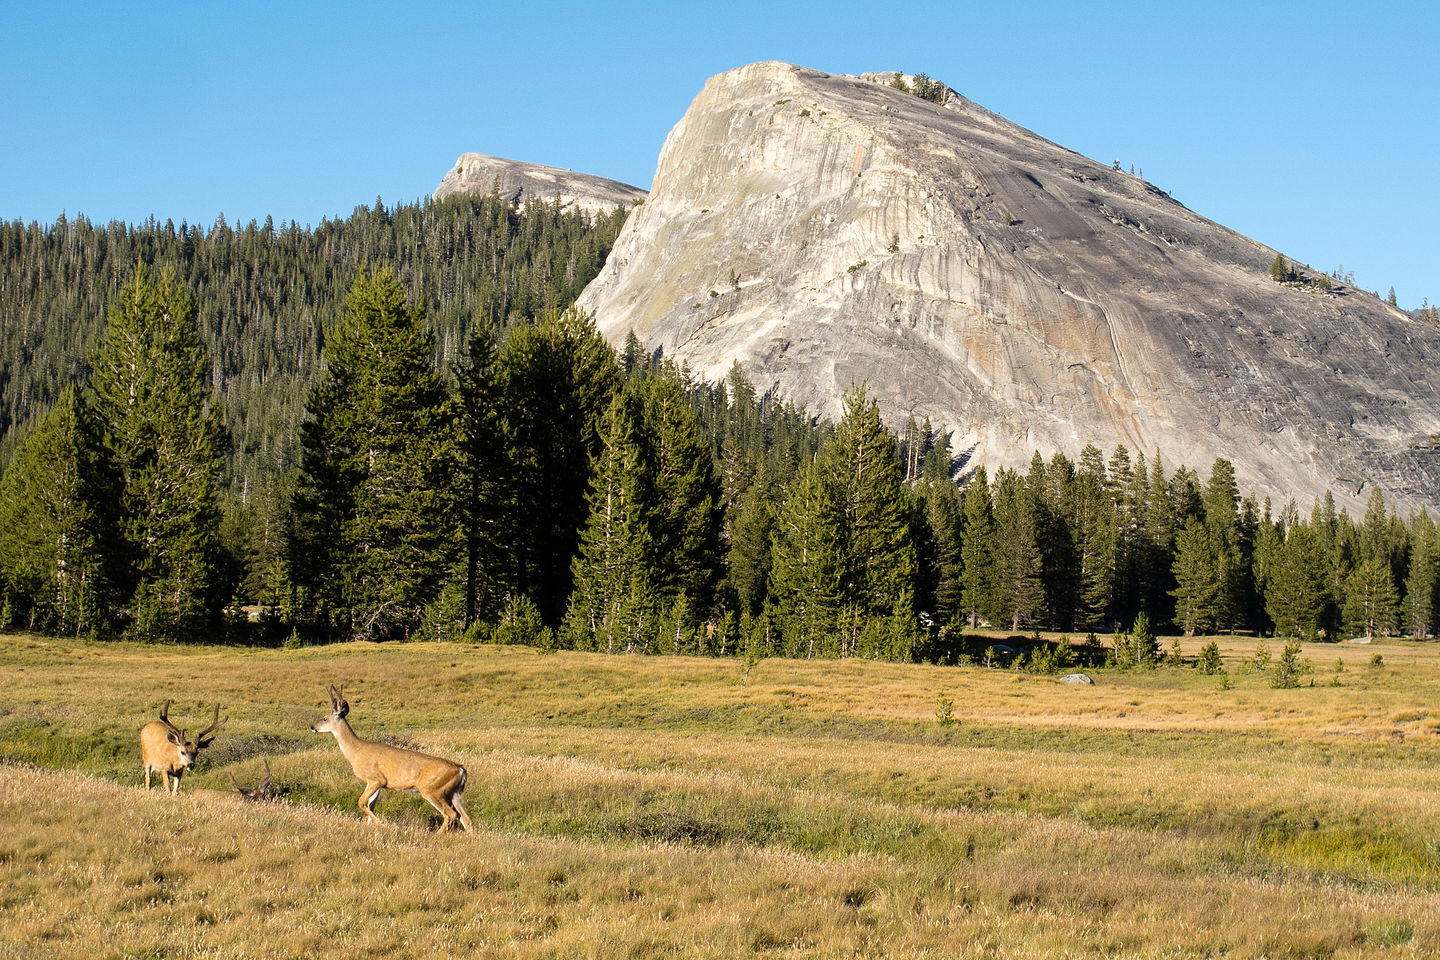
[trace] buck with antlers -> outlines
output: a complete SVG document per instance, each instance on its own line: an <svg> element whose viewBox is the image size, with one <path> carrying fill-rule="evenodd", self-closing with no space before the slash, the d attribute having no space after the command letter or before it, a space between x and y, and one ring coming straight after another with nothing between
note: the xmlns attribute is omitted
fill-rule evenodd
<svg viewBox="0 0 1440 960"><path fill-rule="evenodd" d="M174 700L167 700L159 715L159 720L147 723L140 731L146 790L150 789L152 772L160 772L165 789L178 794L182 773L193 765L198 752L213 741L213 733L229 719L219 717L220 705L216 703L211 724L192 739L187 739L185 731L177 728L168 720L168 710Z"/></svg>
<svg viewBox="0 0 1440 960"><path fill-rule="evenodd" d="M461 799L467 778L466 769L457 763L418 751L361 739L354 733L346 719L350 707L342 697L343 686L326 685L331 701L331 713L313 724L311 732L332 734L356 776L367 784L357 803L372 823L384 822L372 810L380 790L386 788L417 793L442 815L441 833L453 827L457 819L467 832L473 829Z"/></svg>
<svg viewBox="0 0 1440 960"><path fill-rule="evenodd" d="M268 759L264 759L265 778L256 788L245 788L240 786L231 773L227 772L232 788L230 791L204 788L192 790L192 796L209 800L238 800L248 802L264 802L271 799L270 789L273 778L268 763Z"/></svg>

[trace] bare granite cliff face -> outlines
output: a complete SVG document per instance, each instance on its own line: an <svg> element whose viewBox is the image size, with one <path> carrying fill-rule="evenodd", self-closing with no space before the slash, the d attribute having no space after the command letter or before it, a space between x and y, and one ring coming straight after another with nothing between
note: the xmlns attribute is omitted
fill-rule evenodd
<svg viewBox="0 0 1440 960"><path fill-rule="evenodd" d="M1217 455L1233 460L1243 488L1308 507L1327 488L1355 511L1377 484L1404 509L1440 502L1440 454L1419 448L1440 429L1440 328L1415 321L1370 294L1341 286L1321 292L1318 273L1301 268L1302 282L1282 287L1267 276L1275 251L1195 214L1150 184L1062 148L946 90L943 105L889 87L894 73L839 77L780 63L758 63L712 78L671 133L662 151L652 192L629 218L606 265L579 301L614 343L630 332L709 379L721 378L738 359L756 385L833 417L851 383L866 381L892 425L912 414L955 429L954 447L989 465L1025 466L1035 449L1075 456L1087 441L1109 452L1117 442L1206 473Z"/></svg>
<svg viewBox="0 0 1440 960"><path fill-rule="evenodd" d="M633 202L646 198L646 191L614 180L541 165L503 159L475 153L467 153L460 156L435 190L433 197L437 200L455 194L496 194L520 206L535 198L551 204L558 199L563 210L580 210L592 215L611 212L618 206L629 208Z"/></svg>

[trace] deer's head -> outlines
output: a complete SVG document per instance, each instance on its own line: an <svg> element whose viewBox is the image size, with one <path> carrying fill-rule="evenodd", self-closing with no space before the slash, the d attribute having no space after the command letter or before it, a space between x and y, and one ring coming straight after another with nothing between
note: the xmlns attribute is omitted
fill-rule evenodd
<svg viewBox="0 0 1440 960"><path fill-rule="evenodd" d="M349 706L342 696L343 685L338 686L327 684L327 689L331 702L331 712L311 725L312 732L321 733L334 733L348 714Z"/></svg>
<svg viewBox="0 0 1440 960"><path fill-rule="evenodd" d="M219 716L220 704L215 705L211 723L192 739L188 737L185 731L174 726L168 719L168 709L174 700L167 700L159 715L159 722L164 726L166 739L176 752L177 766L181 768L188 768L192 766L198 752L213 743L213 733L228 720L228 714L224 719Z"/></svg>

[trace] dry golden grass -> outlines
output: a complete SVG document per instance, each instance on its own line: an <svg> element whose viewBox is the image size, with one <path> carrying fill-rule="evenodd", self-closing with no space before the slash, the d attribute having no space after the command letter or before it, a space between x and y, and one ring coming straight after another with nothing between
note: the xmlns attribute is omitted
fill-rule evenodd
<svg viewBox="0 0 1440 960"><path fill-rule="evenodd" d="M623 658L461 645L347 645L291 651L84 644L11 637L0 644L0 956L235 957L370 956L1421 957L1440 945L1440 707L1433 717L1440 647L1408 643L1306 646L1316 685L1281 691L1240 668L1256 641L1222 640L1233 686L1191 670L1097 671L1093 688L1000 670L841 662L764 661L748 675L735 661ZM466 798L477 834L434 835L434 813L414 798L386 796L377 809L392 825L368 827L354 804L360 788L329 737L309 733L330 681L344 681L357 733L390 737L457 758L471 773ZM231 717L177 799L142 791L137 730L171 696L173 720L199 719L219 700ZM265 755L288 802L271 806L207 802L188 790L256 780ZM937 723L936 694L953 699L957 724Z"/></svg>

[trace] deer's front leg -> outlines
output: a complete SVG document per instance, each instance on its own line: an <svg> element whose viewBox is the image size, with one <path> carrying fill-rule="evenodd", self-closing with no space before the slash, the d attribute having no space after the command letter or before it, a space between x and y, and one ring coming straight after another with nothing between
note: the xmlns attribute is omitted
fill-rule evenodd
<svg viewBox="0 0 1440 960"><path fill-rule="evenodd" d="M374 813L373 808L382 784L375 782L367 782L366 789L359 798L358 805L364 811L371 822L378 823L383 821Z"/></svg>

